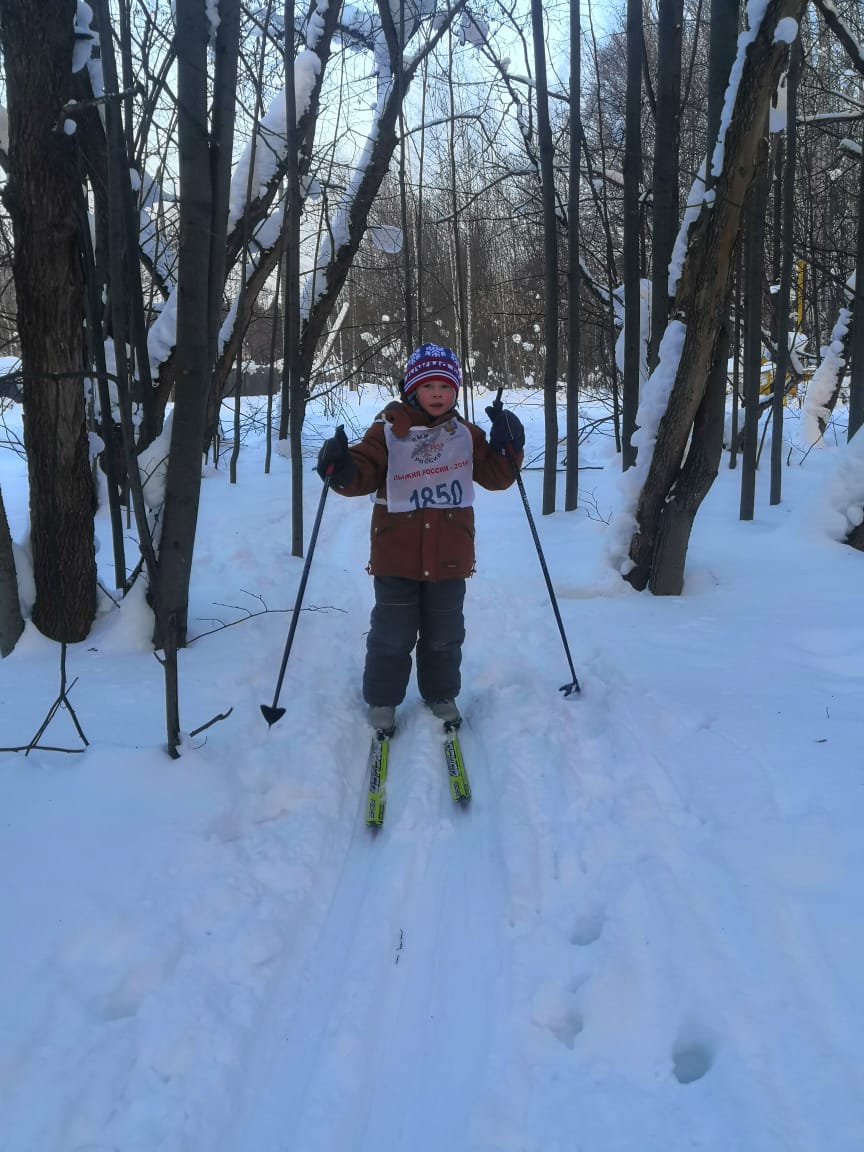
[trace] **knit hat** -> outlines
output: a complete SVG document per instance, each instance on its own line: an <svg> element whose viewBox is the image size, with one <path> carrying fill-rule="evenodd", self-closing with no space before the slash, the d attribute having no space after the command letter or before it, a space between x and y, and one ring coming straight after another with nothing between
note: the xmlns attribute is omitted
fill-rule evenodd
<svg viewBox="0 0 864 1152"><path fill-rule="evenodd" d="M448 385L455 393L454 402L458 395L461 382L461 371L457 356L451 349L432 343L426 343L417 348L410 356L407 363L402 389L406 400L410 400L420 384L433 380L438 380Z"/></svg>

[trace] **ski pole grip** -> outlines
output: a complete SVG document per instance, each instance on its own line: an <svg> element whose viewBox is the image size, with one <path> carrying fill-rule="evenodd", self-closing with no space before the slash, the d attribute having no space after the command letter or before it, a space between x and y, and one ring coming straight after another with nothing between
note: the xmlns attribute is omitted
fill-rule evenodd
<svg viewBox="0 0 864 1152"><path fill-rule="evenodd" d="M335 468L335 462L331 462L326 469L326 475L328 478L332 476ZM341 432L344 436L344 425L342 423L336 427L335 432L337 436Z"/></svg>
<svg viewBox="0 0 864 1152"><path fill-rule="evenodd" d="M519 474L519 469L514 448L511 442L505 449L505 453L510 460L515 477ZM502 396L503 390L503 384L497 391L496 397L491 407L498 412L503 410Z"/></svg>

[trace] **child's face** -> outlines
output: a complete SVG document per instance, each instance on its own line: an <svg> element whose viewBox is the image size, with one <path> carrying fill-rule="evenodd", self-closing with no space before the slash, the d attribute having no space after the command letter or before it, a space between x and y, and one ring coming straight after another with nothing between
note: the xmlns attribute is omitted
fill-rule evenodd
<svg viewBox="0 0 864 1152"><path fill-rule="evenodd" d="M436 416L446 413L454 406L455 398L453 389L443 381L433 379L424 382L419 385L416 391L417 400L420 407L425 413L431 416Z"/></svg>

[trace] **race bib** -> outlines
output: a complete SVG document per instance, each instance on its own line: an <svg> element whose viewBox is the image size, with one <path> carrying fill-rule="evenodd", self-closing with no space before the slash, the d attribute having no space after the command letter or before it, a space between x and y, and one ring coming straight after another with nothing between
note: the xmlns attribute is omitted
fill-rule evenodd
<svg viewBox="0 0 864 1152"><path fill-rule="evenodd" d="M385 422L385 437L388 451L387 506L389 512L406 512L428 508L467 507L473 505L474 493L472 474L473 467L473 445L470 431L455 418L435 428L412 428L405 437L396 437L389 422Z"/></svg>

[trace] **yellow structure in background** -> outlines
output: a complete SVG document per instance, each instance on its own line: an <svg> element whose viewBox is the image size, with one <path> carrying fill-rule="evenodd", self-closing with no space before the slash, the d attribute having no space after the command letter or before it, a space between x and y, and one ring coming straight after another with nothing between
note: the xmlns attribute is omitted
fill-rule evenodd
<svg viewBox="0 0 864 1152"><path fill-rule="evenodd" d="M804 260L799 260L797 264L796 287L796 325L799 334L803 323L804 303L805 265ZM774 369L773 362L762 356L760 374L760 394L767 396L771 394L773 389ZM791 399L796 398L798 393L797 384L794 384L784 396L784 405ZM803 374L803 380L808 380L813 373L806 369Z"/></svg>
<svg viewBox="0 0 864 1152"><path fill-rule="evenodd" d="M760 376L760 394L764 396L768 396L772 394L774 377L774 363L763 356L761 361ZM789 400L797 397L797 383L793 383L785 393L783 400L785 405ZM787 374L787 382L789 378L789 374Z"/></svg>

